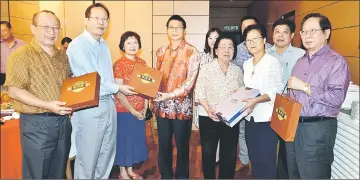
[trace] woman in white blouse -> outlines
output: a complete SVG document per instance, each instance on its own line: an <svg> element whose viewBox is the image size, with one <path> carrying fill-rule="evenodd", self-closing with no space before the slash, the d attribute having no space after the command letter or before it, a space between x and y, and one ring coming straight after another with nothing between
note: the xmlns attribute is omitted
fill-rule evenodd
<svg viewBox="0 0 360 180"><path fill-rule="evenodd" d="M271 129L270 124L276 93L281 92L283 86L282 83L282 77L283 75L282 68L278 60L265 52L266 34L266 28L262 25L258 24L249 26L244 30L244 38L246 41L246 47L253 56L252 58L244 62L244 83L246 87L260 90L261 96L254 98L243 100L247 102L247 110L248 116L246 117L245 132L246 132L245 137L249 155L252 165L252 178L257 179L276 179L276 162L278 135Z"/></svg>
<svg viewBox="0 0 360 180"><path fill-rule="evenodd" d="M219 179L233 179L235 174L236 159L237 153L237 146L239 133L239 123L231 128L224 123L220 122L215 114L216 106L233 94L235 90L239 89L243 84L243 75L241 70L238 66L231 62L236 54L236 44L234 39L229 36L220 36L216 41L214 47L214 60L206 64L200 69L199 74L195 88L195 97L200 103L203 108L199 109L199 122L200 138L202 149L202 165L204 177L206 179L216 179L215 174L215 163L217 144L220 139L220 144Z"/></svg>

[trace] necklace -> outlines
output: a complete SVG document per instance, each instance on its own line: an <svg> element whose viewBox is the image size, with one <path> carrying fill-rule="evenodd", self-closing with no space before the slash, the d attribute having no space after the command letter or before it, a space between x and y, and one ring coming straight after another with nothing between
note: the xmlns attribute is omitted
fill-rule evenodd
<svg viewBox="0 0 360 180"><path fill-rule="evenodd" d="M255 60L255 56L252 61L253 65L252 77L254 75L256 66L257 66L262 59L265 55L264 53L263 56L255 63L254 64Z"/></svg>
<svg viewBox="0 0 360 180"><path fill-rule="evenodd" d="M260 60L254 64L254 59L253 62L253 66L252 77L254 75L256 66L260 61Z"/></svg>

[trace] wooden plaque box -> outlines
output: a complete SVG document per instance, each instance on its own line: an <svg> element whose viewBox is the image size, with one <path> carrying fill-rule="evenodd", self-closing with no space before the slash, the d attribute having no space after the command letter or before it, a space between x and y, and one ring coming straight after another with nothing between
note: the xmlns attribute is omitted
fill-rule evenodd
<svg viewBox="0 0 360 180"><path fill-rule="evenodd" d="M80 76L74 78L66 79L63 83L61 94L60 101L65 102L66 102L66 107L71 107L74 111L87 108L94 107L98 106L99 102L100 79L100 77L98 73L97 72L93 72Z"/></svg>
<svg viewBox="0 0 360 180"><path fill-rule="evenodd" d="M128 84L130 86L134 87L135 89L134 91L138 93L147 97L154 98L155 98L157 93L159 89L162 78L162 72L149 67L145 66L141 64L135 64L132 74L132 75Z"/></svg>

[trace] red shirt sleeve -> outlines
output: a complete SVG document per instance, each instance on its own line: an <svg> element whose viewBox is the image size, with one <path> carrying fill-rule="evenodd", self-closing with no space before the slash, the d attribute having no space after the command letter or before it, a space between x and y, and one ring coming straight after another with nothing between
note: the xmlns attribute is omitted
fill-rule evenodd
<svg viewBox="0 0 360 180"><path fill-rule="evenodd" d="M113 69L114 77L120 79L124 79L125 75L124 74L125 70L124 72L124 68L123 64L122 59L120 59L116 61L113 67Z"/></svg>

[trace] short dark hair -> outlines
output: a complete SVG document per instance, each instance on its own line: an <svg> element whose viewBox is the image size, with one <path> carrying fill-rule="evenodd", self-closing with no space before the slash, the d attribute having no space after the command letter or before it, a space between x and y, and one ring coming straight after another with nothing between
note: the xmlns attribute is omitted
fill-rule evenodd
<svg viewBox="0 0 360 180"><path fill-rule="evenodd" d="M247 27L244 31L244 40L246 40L247 36L250 31L255 30L259 31L262 37L262 38L266 38L267 32L265 26L261 24L253 24L255 25L251 25Z"/></svg>
<svg viewBox="0 0 360 180"><path fill-rule="evenodd" d="M248 20L254 20L256 24L259 24L261 22L258 20L259 19L253 16L244 16L241 20L240 22L242 23L240 25L242 26L243 21Z"/></svg>
<svg viewBox="0 0 360 180"><path fill-rule="evenodd" d="M106 12L109 19L110 17L110 13L108 9L104 4L100 3L96 3L91 5L86 9L85 14L85 18L89 18L91 15L91 9L96 7L100 7L104 9Z"/></svg>
<svg viewBox="0 0 360 180"><path fill-rule="evenodd" d="M141 45L141 39L139 35L135 32L131 31L127 31L121 35L119 47L121 51L122 49L124 52L124 45L126 40L130 37L135 37L137 40L139 44L139 48L140 50L142 46Z"/></svg>
<svg viewBox="0 0 360 180"><path fill-rule="evenodd" d="M56 16L54 12L47 10L43 10L39 12L38 12L33 15L32 21L32 25L37 25L37 21L39 14L44 13L49 13L53 15L54 15L54 16L56 19L60 27L60 21L58 17Z"/></svg>
<svg viewBox="0 0 360 180"><path fill-rule="evenodd" d="M277 27L275 26L281 25L285 25L289 27L291 33L294 33L295 31L296 26L294 22L290 20L286 19L279 19L275 21L272 27L272 31L275 31L273 30Z"/></svg>
<svg viewBox="0 0 360 180"><path fill-rule="evenodd" d="M209 29L206 35L205 44L204 52L207 53L208 53L212 50L211 49L208 43L208 38L212 32L217 32L220 37L222 33L222 31L218 28L212 28L210 29Z"/></svg>
<svg viewBox="0 0 360 180"><path fill-rule="evenodd" d="M215 42L213 51L214 57L214 58L218 58L217 54L215 52L216 49L218 49L219 44L221 40L226 39L231 40L233 43L234 49L234 53L232 59L234 60L236 57L237 53L237 49L236 44L237 44L235 38L233 36L227 35L221 34L223 35L220 35L218 39Z"/></svg>
<svg viewBox="0 0 360 180"><path fill-rule="evenodd" d="M5 21L0 21L0 24L5 24L9 30L10 29L12 28L12 27L10 23L11 22Z"/></svg>
<svg viewBox="0 0 360 180"><path fill-rule="evenodd" d="M61 45L64 45L67 41L68 45L72 40L72 39L68 37L64 37L61 41Z"/></svg>
<svg viewBox="0 0 360 180"><path fill-rule="evenodd" d="M319 18L319 22L320 28L321 28L323 32L328 29L330 30L332 29L330 20L327 17L320 13L311 13L309 14L308 14L303 18L301 22L300 31L303 29L303 26L306 20L308 20L310 18ZM327 41L328 43L330 42L331 34L331 30L329 36L329 37Z"/></svg>
<svg viewBox="0 0 360 180"><path fill-rule="evenodd" d="M184 30L185 28L186 30L186 22L185 21L181 16L177 15L172 15L168 20L166 24L166 27L168 27L170 21L175 20L182 22Z"/></svg>

